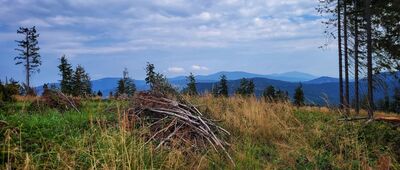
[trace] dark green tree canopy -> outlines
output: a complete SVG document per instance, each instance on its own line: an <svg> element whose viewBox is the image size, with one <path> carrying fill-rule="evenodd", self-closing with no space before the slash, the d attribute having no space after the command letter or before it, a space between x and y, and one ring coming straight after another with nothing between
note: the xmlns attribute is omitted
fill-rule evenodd
<svg viewBox="0 0 400 170"><path fill-rule="evenodd" d="M196 84L195 75L194 77L193 73L189 73L191 74L187 77L188 84L187 82L187 86L183 91L184 93L190 95L198 95L197 88L196 89Z"/></svg>
<svg viewBox="0 0 400 170"><path fill-rule="evenodd" d="M236 91L236 94L238 94L242 96L250 96L254 94L254 90L255 86L253 80L249 80L245 78L242 78L240 82L240 86L239 87Z"/></svg>
<svg viewBox="0 0 400 170"><path fill-rule="evenodd" d="M103 93L99 90L98 89L97 96L102 97L103 95Z"/></svg>
<svg viewBox="0 0 400 170"><path fill-rule="evenodd" d="M86 97L92 94L91 84L89 75L86 72L84 68L80 65L78 65L75 70L72 80L73 88L73 95L76 96Z"/></svg>
<svg viewBox="0 0 400 170"><path fill-rule="evenodd" d="M217 91L217 96L219 96L228 97L229 93L228 92L228 84L226 75L222 75L220 79L219 86L218 84Z"/></svg>
<svg viewBox="0 0 400 170"><path fill-rule="evenodd" d="M169 83L167 79L163 74L155 72L155 67L153 64L149 63L147 63L146 70L146 76L145 80L146 82L150 87L151 92L156 93L154 94L165 95L171 94L175 95L178 94L178 91Z"/></svg>
<svg viewBox="0 0 400 170"><path fill-rule="evenodd" d="M304 94L302 86L302 84L298 84L300 85L295 89L294 100L294 104L297 106L303 106L305 103Z"/></svg>
<svg viewBox="0 0 400 170"><path fill-rule="evenodd" d="M263 93L263 97L266 99L264 100L271 101L275 100L276 96L276 92L274 87L271 85L267 87L266 87Z"/></svg>
<svg viewBox="0 0 400 170"><path fill-rule="evenodd" d="M129 73L126 67L123 72L123 78L118 81L117 93L115 94L118 96L125 96L129 97L133 96L136 90L136 87L133 80L129 77Z"/></svg>
<svg viewBox="0 0 400 170"><path fill-rule="evenodd" d="M60 64L58 67L60 72L61 78L60 84L61 88L61 91L66 94L72 94L73 88L72 75L73 77L73 70L71 64L69 64L67 59L65 55L63 55L60 59Z"/></svg>

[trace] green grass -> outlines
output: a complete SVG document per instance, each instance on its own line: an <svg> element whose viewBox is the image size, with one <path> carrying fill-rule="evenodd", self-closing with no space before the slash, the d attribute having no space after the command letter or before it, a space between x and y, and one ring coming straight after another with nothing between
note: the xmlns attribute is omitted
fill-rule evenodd
<svg viewBox="0 0 400 170"><path fill-rule="evenodd" d="M7 122L0 125L0 154L0 168L33 169L92 169L96 168L105 169L364 169L364 167L378 167L381 156L387 156L391 158L391 169L399 169L400 130L383 123L374 122L367 125L357 122L337 122L338 115L317 110L296 109L286 105L289 109L276 110L277 116L263 117L267 119L258 124L252 118L256 114L272 114L269 111L262 113L270 105L261 103L252 106L251 101L236 99L229 99L213 100L212 103L203 102L208 106L206 110L217 110L209 116L225 120L220 124L233 133L228 142L232 144L228 151L234 159L236 166L232 165L228 159L210 148L199 152L189 152L179 148L163 148L155 150L156 143L143 144L147 141L139 135L145 133L147 129L138 129L128 130L121 128L121 124L118 120L118 108L124 107L127 103L116 102L90 101L84 103L81 113L74 111L69 111L61 113L56 110L49 109L44 112L27 112L27 103L8 103L4 108L0 109L0 120ZM230 120L238 119L254 125L248 128L254 132L243 129L243 123L236 123ZM215 107L222 105L227 108L219 110ZM274 125L272 121L285 121ZM273 105L272 107L280 108L284 105ZM202 103L201 99L194 102ZM253 111L247 113L248 108ZM266 126L261 123L272 124Z"/></svg>

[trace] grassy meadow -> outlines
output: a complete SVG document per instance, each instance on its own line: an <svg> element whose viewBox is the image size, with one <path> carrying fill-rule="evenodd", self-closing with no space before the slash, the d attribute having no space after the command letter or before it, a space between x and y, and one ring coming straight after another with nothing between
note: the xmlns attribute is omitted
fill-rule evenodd
<svg viewBox="0 0 400 170"><path fill-rule="evenodd" d="M142 136L149 131L144 128L126 128L133 126L127 124L123 111L128 102L116 101L86 100L79 112L72 110L61 113L53 109L48 109L37 111L31 109L29 100L21 100L15 103L5 103L0 110L0 169L386 169L400 169L400 129L385 123L377 122L371 122L367 124L361 121L344 122L338 120L341 116L340 112L321 107L295 107L288 103L279 103L267 102L253 98L232 97L228 98L216 98L208 95L200 97L188 97L190 101L201 109L209 118L217 120L218 124L230 132L232 136L224 136L231 145L228 150L236 164L234 166L223 153L216 153L212 148L198 149L189 147L163 147L156 149L157 143L151 142L146 144L146 139Z"/></svg>

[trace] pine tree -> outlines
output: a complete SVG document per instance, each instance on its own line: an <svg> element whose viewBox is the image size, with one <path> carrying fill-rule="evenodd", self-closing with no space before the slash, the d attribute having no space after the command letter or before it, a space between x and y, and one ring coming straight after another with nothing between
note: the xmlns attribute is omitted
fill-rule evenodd
<svg viewBox="0 0 400 170"><path fill-rule="evenodd" d="M304 93L302 88L302 84L301 84L295 89L294 100L294 104L297 106L303 106L304 104Z"/></svg>
<svg viewBox="0 0 400 170"><path fill-rule="evenodd" d="M227 77L224 75L222 75L220 79L219 85L218 88L218 96L221 96L228 97L228 86Z"/></svg>
<svg viewBox="0 0 400 170"><path fill-rule="evenodd" d="M266 101L275 101L276 99L276 92L274 87L270 85L271 86L269 86L264 89L263 96Z"/></svg>
<svg viewBox="0 0 400 170"><path fill-rule="evenodd" d="M147 83L150 87L151 92L161 95L174 94L172 95L178 94L177 90L169 83L167 79L163 74L155 72L155 68L153 64L147 63L146 72L146 79L145 77L146 85Z"/></svg>
<svg viewBox="0 0 400 170"><path fill-rule="evenodd" d="M35 72L39 72L38 68L41 64L40 56L39 52L38 41L39 34L37 32L35 26L31 28L20 27L17 31L18 34L23 34L25 39L17 41L18 45L19 48L14 49L20 53L18 56L13 59L17 60L16 65L23 64L25 68L26 80L25 85L26 83L26 88L29 92L30 86L30 80L31 74Z"/></svg>
<svg viewBox="0 0 400 170"><path fill-rule="evenodd" d="M91 81L90 77L88 73L84 73L86 74L83 74L82 80L84 89L83 90L84 94L83 92L84 96L90 96L92 93L92 88Z"/></svg>
<svg viewBox="0 0 400 170"><path fill-rule="evenodd" d="M185 91L187 94L192 95L198 95L198 94L196 86L196 82L195 77L191 72L190 74L187 78L188 83L187 84L187 89Z"/></svg>
<svg viewBox="0 0 400 170"><path fill-rule="evenodd" d="M103 97L103 93L99 90L98 89L97 96L102 97Z"/></svg>
<svg viewBox="0 0 400 170"><path fill-rule="evenodd" d="M254 95L255 91L255 85L253 80L249 80L248 83L247 90L247 94L250 95Z"/></svg>
<svg viewBox="0 0 400 170"><path fill-rule="evenodd" d="M117 93L115 94L118 96L125 96L129 97L133 96L136 90L136 87L133 81L129 76L129 74L127 68L125 68L123 72L123 78L118 81Z"/></svg>
<svg viewBox="0 0 400 170"><path fill-rule="evenodd" d="M115 95L117 96L115 97L118 97L124 94L125 94L125 83L123 79L120 79L118 82L117 90Z"/></svg>
<svg viewBox="0 0 400 170"><path fill-rule="evenodd" d="M73 70L71 64L69 64L67 59L65 55L63 55L60 59L60 64L58 67L60 72L61 78L62 78L60 82L61 90L63 93L67 94L71 94L72 92L73 87L72 86L72 78Z"/></svg>
<svg viewBox="0 0 400 170"><path fill-rule="evenodd" d="M87 74L82 66L78 65L75 70L74 75L73 73L72 84L73 90L72 94L75 96L80 96L85 97L89 96L92 92L91 88L91 84L89 75Z"/></svg>
<svg viewBox="0 0 400 170"><path fill-rule="evenodd" d="M152 64L148 62L147 61L146 71L146 75L147 77L145 78L146 84L148 84L149 85L151 90L155 89L154 88L154 86L156 82L156 78L157 74L156 75L154 64Z"/></svg>
<svg viewBox="0 0 400 170"><path fill-rule="evenodd" d="M246 78L242 78L240 82L240 85L236 91L236 94L238 94L242 96L247 96L248 94L247 89L248 91L248 80Z"/></svg>

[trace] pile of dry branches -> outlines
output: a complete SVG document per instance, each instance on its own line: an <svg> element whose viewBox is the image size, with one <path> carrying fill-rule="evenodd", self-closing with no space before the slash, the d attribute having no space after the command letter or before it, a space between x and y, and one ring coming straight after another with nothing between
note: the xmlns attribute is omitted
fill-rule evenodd
<svg viewBox="0 0 400 170"><path fill-rule="evenodd" d="M194 148L199 149L204 148L208 146L212 146L216 152L222 151L233 163L232 159L225 147L230 145L220 137L231 135L228 131L217 125L213 120L205 118L205 116L193 105L189 102L183 99L179 99L179 102L175 100L172 100L162 96L158 96L149 92L143 92L136 95L135 94L133 107L127 110L127 114L130 121L149 127L150 133L147 143L154 140L158 145L156 149L162 146L177 140L183 143L185 143Z"/></svg>
<svg viewBox="0 0 400 170"><path fill-rule="evenodd" d="M53 108L58 110L62 112L73 109L75 111L80 113L79 109L78 109L81 105L80 99L65 95L65 94L57 90L45 90L45 91L42 96L38 99L37 99L30 105L29 110L34 111L43 111L48 108Z"/></svg>

